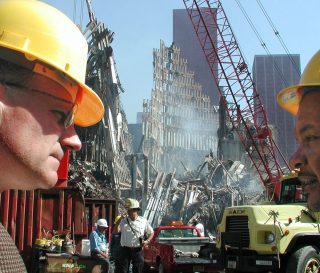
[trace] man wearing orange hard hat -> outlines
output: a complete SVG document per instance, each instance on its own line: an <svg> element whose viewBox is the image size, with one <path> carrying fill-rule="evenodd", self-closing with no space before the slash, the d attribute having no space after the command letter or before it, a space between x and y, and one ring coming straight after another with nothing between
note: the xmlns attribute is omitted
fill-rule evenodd
<svg viewBox="0 0 320 273"><path fill-rule="evenodd" d="M298 172L298 177L301 182L303 191L307 195L308 207L311 211L320 211L320 124L320 51L318 51L310 60L303 72L299 84L288 87L280 91L277 97L277 101L282 108L296 116L296 120L295 135L299 145L297 150L292 156L290 160L290 166Z"/></svg>
<svg viewBox="0 0 320 273"><path fill-rule="evenodd" d="M0 174L0 192L11 189L29 190L38 188L45 189L53 187L58 180L57 171L65 151L69 150L78 151L81 147L81 142L75 130L74 125L83 126L90 126L100 121L104 114L104 107L102 102L95 92L85 84L85 80L88 46L84 37L76 25L64 14L47 4L34 0L0 0ZM26 272L25 267L13 242L4 228L0 223L0 272Z"/></svg>

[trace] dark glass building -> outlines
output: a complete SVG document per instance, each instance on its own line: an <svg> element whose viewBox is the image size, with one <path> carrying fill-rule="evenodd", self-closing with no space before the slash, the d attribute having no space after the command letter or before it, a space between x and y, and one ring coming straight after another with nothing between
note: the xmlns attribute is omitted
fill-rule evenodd
<svg viewBox="0 0 320 273"><path fill-rule="evenodd" d="M176 46L180 48L181 52L181 56L187 60L188 64L188 69L195 72L195 81L201 84L203 93L209 96L212 104L217 106L219 103L219 94L212 74L194 29L186 9L174 9L173 12L173 42Z"/></svg>
<svg viewBox="0 0 320 273"><path fill-rule="evenodd" d="M294 135L294 127L295 125L294 116L285 111L277 104L276 97L277 93L283 88L298 83L300 78L300 55L296 54L289 56L285 54L276 54L274 55L255 55L253 67L253 78L258 92L264 106L265 111L267 112L268 122L273 131L274 138L279 148L287 161L293 153L297 147L296 141Z"/></svg>

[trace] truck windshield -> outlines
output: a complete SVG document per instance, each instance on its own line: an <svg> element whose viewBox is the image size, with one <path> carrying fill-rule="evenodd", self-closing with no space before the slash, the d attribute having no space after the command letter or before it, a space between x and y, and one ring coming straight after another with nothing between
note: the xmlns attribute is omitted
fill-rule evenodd
<svg viewBox="0 0 320 273"><path fill-rule="evenodd" d="M173 229L167 229L161 230L159 234L159 238L182 238L195 237L199 237L199 236L195 229L189 229L175 228Z"/></svg>
<svg viewBox="0 0 320 273"><path fill-rule="evenodd" d="M303 193L301 185L299 181L291 181L282 184L281 195L280 203L282 204L291 203L302 203L307 201L306 199L306 195Z"/></svg>

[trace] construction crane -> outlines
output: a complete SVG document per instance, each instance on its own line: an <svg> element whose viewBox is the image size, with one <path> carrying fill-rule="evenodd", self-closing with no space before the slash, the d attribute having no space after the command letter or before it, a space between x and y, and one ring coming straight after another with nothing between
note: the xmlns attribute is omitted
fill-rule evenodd
<svg viewBox="0 0 320 273"><path fill-rule="evenodd" d="M289 169L284 157L272 138L272 132L268 125L267 116L244 58L242 54L221 3L219 0L210 1L206 0L183 0L187 11L211 71L231 123L238 135L259 176L265 187L269 198L275 200L279 198L280 184L280 177L285 173L279 164L279 156Z"/></svg>

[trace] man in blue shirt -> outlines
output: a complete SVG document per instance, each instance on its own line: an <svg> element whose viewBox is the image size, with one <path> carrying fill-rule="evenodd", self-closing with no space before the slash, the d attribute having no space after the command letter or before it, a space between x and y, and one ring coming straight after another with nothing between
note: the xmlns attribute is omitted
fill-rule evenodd
<svg viewBox="0 0 320 273"><path fill-rule="evenodd" d="M108 227L107 221L104 219L99 219L96 224L97 225L95 230L91 232L90 237L89 235L90 245L91 257L98 262L101 266L101 272L104 273L108 273L109 269L108 243L105 234L105 232Z"/></svg>

